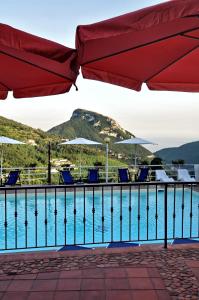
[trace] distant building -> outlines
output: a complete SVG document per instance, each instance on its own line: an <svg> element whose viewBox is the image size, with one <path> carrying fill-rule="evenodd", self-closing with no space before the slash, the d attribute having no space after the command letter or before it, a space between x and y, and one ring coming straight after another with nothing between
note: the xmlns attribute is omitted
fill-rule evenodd
<svg viewBox="0 0 199 300"><path fill-rule="evenodd" d="M53 159L52 158L51 163L54 165L52 166L59 167L66 165L70 165L71 166L72 165L71 161L70 161L67 159Z"/></svg>
<svg viewBox="0 0 199 300"><path fill-rule="evenodd" d="M36 146L37 145L35 141L36 140L30 139L27 141L27 144L34 146Z"/></svg>

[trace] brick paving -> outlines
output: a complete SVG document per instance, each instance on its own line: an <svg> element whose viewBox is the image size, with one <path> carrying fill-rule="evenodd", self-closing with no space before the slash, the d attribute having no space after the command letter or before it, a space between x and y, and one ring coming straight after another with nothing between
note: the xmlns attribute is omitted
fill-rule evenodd
<svg viewBox="0 0 199 300"><path fill-rule="evenodd" d="M199 245L183 245L171 246L166 250L159 245L153 246L143 246L135 248L100 249L79 251L51 252L43 252L19 254L8 254L0 255L0 299L15 299L56 300L60 299L87 300L94 299L113 300L140 300L195 299L199 299Z"/></svg>

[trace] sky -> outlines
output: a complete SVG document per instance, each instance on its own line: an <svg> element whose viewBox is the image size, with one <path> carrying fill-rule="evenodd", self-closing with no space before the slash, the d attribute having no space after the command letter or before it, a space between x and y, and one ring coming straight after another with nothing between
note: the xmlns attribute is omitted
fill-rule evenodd
<svg viewBox="0 0 199 300"><path fill-rule="evenodd" d="M198 120L199 110L199 94L189 93L162 92L150 91L143 85L142 92L138 92L120 87L100 82L83 79L80 74L77 81L78 91L73 87L69 93L61 95L24 99L14 99L11 93L6 101L0 101L0 115L31 126L45 130L69 120L74 109L80 108L97 112L115 119L121 126L135 135L155 142L157 145L145 147L152 151L155 151L162 148L175 147L193 141L199 140L199 124ZM1 3L0 10L0 23L4 23L39 36L43 37L73 48L75 47L75 31L77 25L89 24L148 6L164 2L156 0L83 0L6 0Z"/></svg>

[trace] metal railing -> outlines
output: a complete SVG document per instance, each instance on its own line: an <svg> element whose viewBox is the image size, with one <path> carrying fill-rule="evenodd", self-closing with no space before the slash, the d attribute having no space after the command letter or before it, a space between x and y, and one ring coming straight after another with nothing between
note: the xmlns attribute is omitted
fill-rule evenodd
<svg viewBox="0 0 199 300"><path fill-rule="evenodd" d="M48 167L39 167L29 168L17 167L21 172L21 183L29 185L38 184L46 184L48 181ZM155 169L162 168L166 171L168 175L172 177L176 180L177 178L177 170L180 168L184 168L189 171L190 175L194 176L194 164L177 165L169 164L163 165L147 165L150 171L149 172L148 180L153 182L155 178L154 171ZM69 167L73 175L76 180L81 177L81 178L86 180L89 168L94 168L94 166L81 166L81 176L80 173L80 169L79 165L74 167ZM108 182L118 182L118 168L122 168L121 164L120 166L108 166ZM51 180L53 184L59 183L59 168L51 167ZM131 175L132 181L134 181L138 172L139 168L145 167L141 165L137 166L132 165L128 167ZM99 173L101 181L106 181L106 166L99 166ZM2 182L4 182L6 177L10 171L16 168L3 168L3 175ZM127 165L122 166L127 168Z"/></svg>
<svg viewBox="0 0 199 300"><path fill-rule="evenodd" d="M4 187L0 188L0 251L36 248L59 247L66 245L86 245L105 244L113 242L162 242L167 249L167 242L176 238L199 238L199 182L176 182L168 183L146 182L148 183L106 184L77 184L69 186L58 185L46 186L26 186Z"/></svg>

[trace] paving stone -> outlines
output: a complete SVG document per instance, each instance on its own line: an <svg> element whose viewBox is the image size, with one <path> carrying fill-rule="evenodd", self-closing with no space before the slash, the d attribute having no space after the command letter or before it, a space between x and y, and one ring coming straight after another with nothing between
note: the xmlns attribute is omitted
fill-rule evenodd
<svg viewBox="0 0 199 300"><path fill-rule="evenodd" d="M71 280L70 284L73 286L72 281L82 280L81 278L103 279L108 280L114 279L115 283L120 279L126 280L126 276L133 278L140 278L144 279L151 278L152 289L156 289L156 295L165 289L169 292L171 297L180 297L186 299L197 299L198 295L199 257L199 247L183 247L164 250L157 246L157 250L150 246L146 246L145 248L139 247L139 249L126 250L116 249L115 252L99 250L80 253L69 254L67 253L46 253L46 257L41 258L41 254L25 254L5 255L5 260L0 258L0 292L4 294L6 290L16 292L29 290L29 285L31 281L35 286L34 279L43 280L59 279L59 291L61 287L66 291L67 283L63 284L60 280L65 279ZM108 284L114 288L113 280ZM16 288L16 281L20 284ZM125 284L122 288L126 291ZM78 286L73 288L78 290ZM121 288L117 286L117 291ZM163 280L164 284L160 281ZM135 283L131 285L135 286Z"/></svg>
<svg viewBox="0 0 199 300"><path fill-rule="evenodd" d="M0 299L4 300L27 300L28 298L28 292L8 292L3 296L4 297Z"/></svg>

